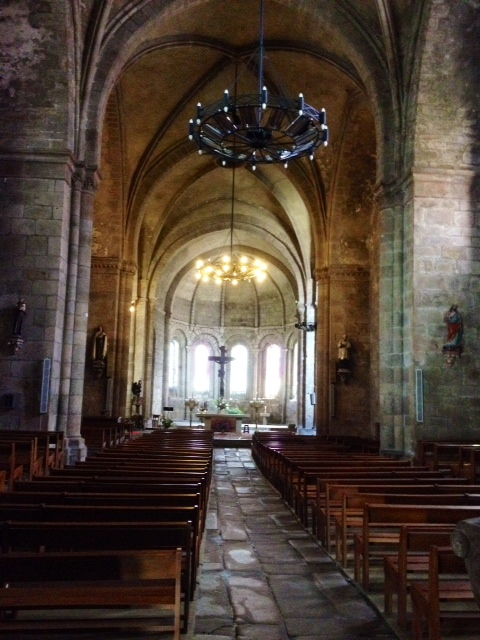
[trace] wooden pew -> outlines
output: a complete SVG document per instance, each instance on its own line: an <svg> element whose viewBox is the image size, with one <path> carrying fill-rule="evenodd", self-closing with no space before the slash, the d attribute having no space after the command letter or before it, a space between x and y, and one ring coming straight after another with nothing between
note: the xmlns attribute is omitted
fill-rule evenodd
<svg viewBox="0 0 480 640"><path fill-rule="evenodd" d="M87 455L91 455L96 452L101 451L107 448L117 446L122 440L117 436L118 429L109 425L81 425L81 435L85 440L85 444L87 448Z"/></svg>
<svg viewBox="0 0 480 640"><path fill-rule="evenodd" d="M76 491L118 493L148 493L186 491L195 489L195 492L200 492L201 499L200 506L204 514L208 503L208 487L206 480L202 474L194 474L193 476L189 473L185 479L181 474L166 474L165 476L145 477L132 476L128 478L124 475L116 476L77 476L69 475L61 477L34 478L31 482L21 481L16 481L13 486L13 492L52 491L63 491L72 492Z"/></svg>
<svg viewBox="0 0 480 640"><path fill-rule="evenodd" d="M59 491L32 491L28 492L16 491L0 494L0 517L4 519L10 513L7 509L16 507L46 505L95 506L123 506L128 507L132 506L183 507L193 507L198 510L198 535L201 536L204 529L206 514L205 515L206 505L202 505L201 494L181 491L181 487L176 487L177 491L167 492L159 490L154 493L121 493L117 491L111 492ZM137 491L142 488L137 487Z"/></svg>
<svg viewBox="0 0 480 640"><path fill-rule="evenodd" d="M458 475L473 483L477 482L480 477L480 445L475 445L461 446L459 451L458 468Z"/></svg>
<svg viewBox="0 0 480 640"><path fill-rule="evenodd" d="M343 494L341 509L334 517L335 525L335 541L336 559L341 563L343 567L347 567L347 544L348 538L353 536L363 525L363 516L365 505L370 504L378 505L387 504L414 505L418 506L425 505L467 505L467 500L463 493L448 494L438 493L417 494L401 493L361 493L363 494L349 495ZM397 540L395 535L393 541Z"/></svg>
<svg viewBox="0 0 480 640"><path fill-rule="evenodd" d="M392 460L358 460L354 458L345 457L340 460L332 460L321 463L298 465L296 474L287 480L289 487L284 498L294 510L306 528L309 524L309 511L316 500L317 486L317 479L328 473L345 474L382 473L393 477L396 475L409 477L424 475L440 477L442 473L429 471L422 467L412 467L409 462Z"/></svg>
<svg viewBox="0 0 480 640"><path fill-rule="evenodd" d="M413 580L418 580L419 576L424 577L428 570L430 547L435 546L449 546L451 534L456 527L452 525L427 525L423 528L420 524L414 527L407 525L400 527L398 554L384 556L384 610L386 615L391 615L393 610L393 603L394 595L397 594L397 622L401 629L405 629L407 624L407 606L409 590L409 583Z"/></svg>
<svg viewBox="0 0 480 640"><path fill-rule="evenodd" d="M398 547L400 527L405 524L455 524L461 520L480 516L480 506L472 506L428 505L366 504L364 510L362 528L360 532L354 534L354 572L355 580L362 585L366 591L369 587L369 573L372 550L376 553L379 548L387 555Z"/></svg>
<svg viewBox="0 0 480 640"><path fill-rule="evenodd" d="M0 442L30 442L36 439L37 453L37 457L43 458L43 474L47 475L50 468L61 468L65 463L65 435L63 432L51 431L25 430L7 430L5 431L0 431Z"/></svg>
<svg viewBox="0 0 480 640"><path fill-rule="evenodd" d="M429 640L441 640L441 625L445 620L454 621L456 626L461 623L476 621L477 626L480 621L480 611L475 601L464 560L456 555L450 547L431 546L428 567L428 582L415 581L411 583L412 616L413 620L413 634L414 640L423 640L423 622L426 621ZM461 607L453 608L460 603Z"/></svg>
<svg viewBox="0 0 480 640"><path fill-rule="evenodd" d="M434 485L431 478L415 478L414 484L409 483L408 479L401 478L378 479L359 479L355 481L351 479L340 479L330 482L317 479L317 486L316 501L312 507L312 532L326 549L331 553L334 536L331 531L335 529L334 517L342 511L344 496L348 496L360 494L385 493L413 494L417 493L428 494L448 493L446 494L460 493L465 495L466 503L470 503L467 494L475 485L464 485L461 478L440 478L434 479ZM480 485L477 486L480 494Z"/></svg>
<svg viewBox="0 0 480 640"><path fill-rule="evenodd" d="M333 482L337 480L349 479L353 481L362 480L382 481L387 483L391 480L402 480L406 483L415 482L419 479L435 482L446 476L442 471L426 471L422 468L410 467L377 467L373 465L366 467L357 467L353 466L335 466L333 470L326 467L322 470L312 471L304 471L301 483L294 492L299 502L295 511L304 525L308 527L308 519L307 508L311 509L317 498L318 482Z"/></svg>
<svg viewBox="0 0 480 640"><path fill-rule="evenodd" d="M302 495L304 479L317 470L333 468L355 467L359 468L381 467L401 468L413 466L409 461L400 461L392 458L375 456L368 454L334 453L320 453L298 456L281 454L277 468L277 486L285 500L294 506L294 500Z"/></svg>
<svg viewBox="0 0 480 640"><path fill-rule="evenodd" d="M182 555L181 590L183 603L182 622L182 631L187 632L190 609L190 602L194 597L196 582L196 569L193 558L193 534L191 523L111 522L46 522L5 522L0 529L2 554L21 551L105 551L128 550L160 550L181 548Z"/></svg>
<svg viewBox="0 0 480 640"><path fill-rule="evenodd" d="M6 480L8 488L11 488L16 480L21 480L23 477L23 465L17 462L16 455L16 446L14 442L7 443L0 443L0 469L4 478L4 483Z"/></svg>
<svg viewBox="0 0 480 640"><path fill-rule="evenodd" d="M437 460L439 455L438 445L471 445L480 444L478 438L476 439L465 439L461 440L453 439L449 440L435 439L421 439L417 441L417 446L415 458L416 464L427 465L433 467L436 447L437 447Z"/></svg>
<svg viewBox="0 0 480 640"><path fill-rule="evenodd" d="M178 522L191 523L193 534L192 557L192 566L198 569L202 536L200 528L201 519L200 512L197 506L167 506L145 505L141 506L133 505L74 505L42 504L38 505L26 504L1 505L0 513L1 521L30 522L105 522L148 522L159 523Z"/></svg>
<svg viewBox="0 0 480 640"><path fill-rule="evenodd" d="M4 615L0 625L0 633L49 629L138 627L140 623L158 631L173 632L174 640L180 640L180 615L181 549L176 550L120 551L13 553L0 555L0 583L9 587L0 589L0 611L15 611L15 618ZM88 617L88 609L94 607L98 609L139 608L154 606L171 612L174 622L167 622L161 617L146 617L122 616L116 619L109 614L106 618ZM43 617L36 620L22 618L22 610L60 609L65 608L84 609L82 616L69 617L65 615L54 618Z"/></svg>

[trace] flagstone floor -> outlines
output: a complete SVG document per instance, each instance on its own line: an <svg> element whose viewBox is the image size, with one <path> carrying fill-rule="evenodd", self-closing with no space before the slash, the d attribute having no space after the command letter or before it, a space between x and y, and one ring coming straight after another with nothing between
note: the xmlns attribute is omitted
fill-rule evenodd
<svg viewBox="0 0 480 640"><path fill-rule="evenodd" d="M303 527L260 473L252 460L250 450L245 448L216 448L214 478L206 530L202 565L195 606L192 640L362 640L398 640L396 633Z"/></svg>

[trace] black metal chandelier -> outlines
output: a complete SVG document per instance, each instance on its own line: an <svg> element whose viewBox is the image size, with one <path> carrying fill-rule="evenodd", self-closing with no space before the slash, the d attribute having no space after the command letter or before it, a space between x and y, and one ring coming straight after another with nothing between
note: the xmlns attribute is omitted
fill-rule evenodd
<svg viewBox="0 0 480 640"><path fill-rule="evenodd" d="M290 160L308 156L313 160L317 147L328 145L328 131L325 108L319 111L304 102L303 93L297 98L270 95L264 83L263 73L264 51L264 0L260 4L259 88L258 94L232 95L226 89L223 98L212 104L205 106L198 104L196 118L190 121L189 138L197 143L200 153L207 153L220 159L223 165L246 165L255 170L257 164L283 163L286 167Z"/></svg>

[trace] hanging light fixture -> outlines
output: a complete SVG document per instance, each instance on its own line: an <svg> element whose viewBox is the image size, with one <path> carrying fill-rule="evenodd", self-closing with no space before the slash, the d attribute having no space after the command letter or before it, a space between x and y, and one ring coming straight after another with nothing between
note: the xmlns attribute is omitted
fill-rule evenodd
<svg viewBox="0 0 480 640"><path fill-rule="evenodd" d="M196 263L196 279L205 282L213 281L218 284L229 283L236 286L239 282L255 280L262 283L266 277L266 264L257 258L252 259L244 255L239 255L233 252L234 218L235 196L235 165L232 166L232 174L231 208L230 223L230 246L229 253L225 254L217 259L204 261L200 259Z"/></svg>
<svg viewBox="0 0 480 640"><path fill-rule="evenodd" d="M297 98L271 95L264 83L263 71L264 55L264 0L260 1L259 88L258 94L236 95L232 97L227 89L220 100L207 106L197 105L197 114L195 119L190 120L189 138L197 143L200 154L205 153L218 157L224 166L235 164L246 164L255 170L257 164L283 163L287 167L290 160L308 156L313 160L317 147L328 145L328 131L325 108L319 111L305 103L302 92Z"/></svg>

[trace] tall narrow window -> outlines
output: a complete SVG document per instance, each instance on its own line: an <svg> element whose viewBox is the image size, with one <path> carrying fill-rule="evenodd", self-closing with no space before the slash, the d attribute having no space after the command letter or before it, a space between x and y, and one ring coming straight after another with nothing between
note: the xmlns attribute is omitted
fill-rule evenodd
<svg viewBox="0 0 480 640"><path fill-rule="evenodd" d="M265 382L265 396L268 398L276 398L280 389L281 379L281 350L278 345L272 344L267 348L266 353Z"/></svg>
<svg viewBox="0 0 480 640"><path fill-rule="evenodd" d="M194 392L206 392L210 390L210 371L208 358L210 354L209 348L204 344L200 344L195 347L194 354L194 377L193 382Z"/></svg>
<svg viewBox="0 0 480 640"><path fill-rule="evenodd" d="M169 351L169 361L168 384L169 388L177 388L179 383L179 362L180 346L178 340L174 339L170 342Z"/></svg>
<svg viewBox="0 0 480 640"><path fill-rule="evenodd" d="M238 344L231 348L231 355L234 359L230 364L230 395L246 394L247 389L248 363L248 353L247 348L243 345Z"/></svg>
<svg viewBox="0 0 480 640"><path fill-rule="evenodd" d="M297 399L298 387L298 341L294 346L292 353L291 374L291 397L293 400Z"/></svg>

